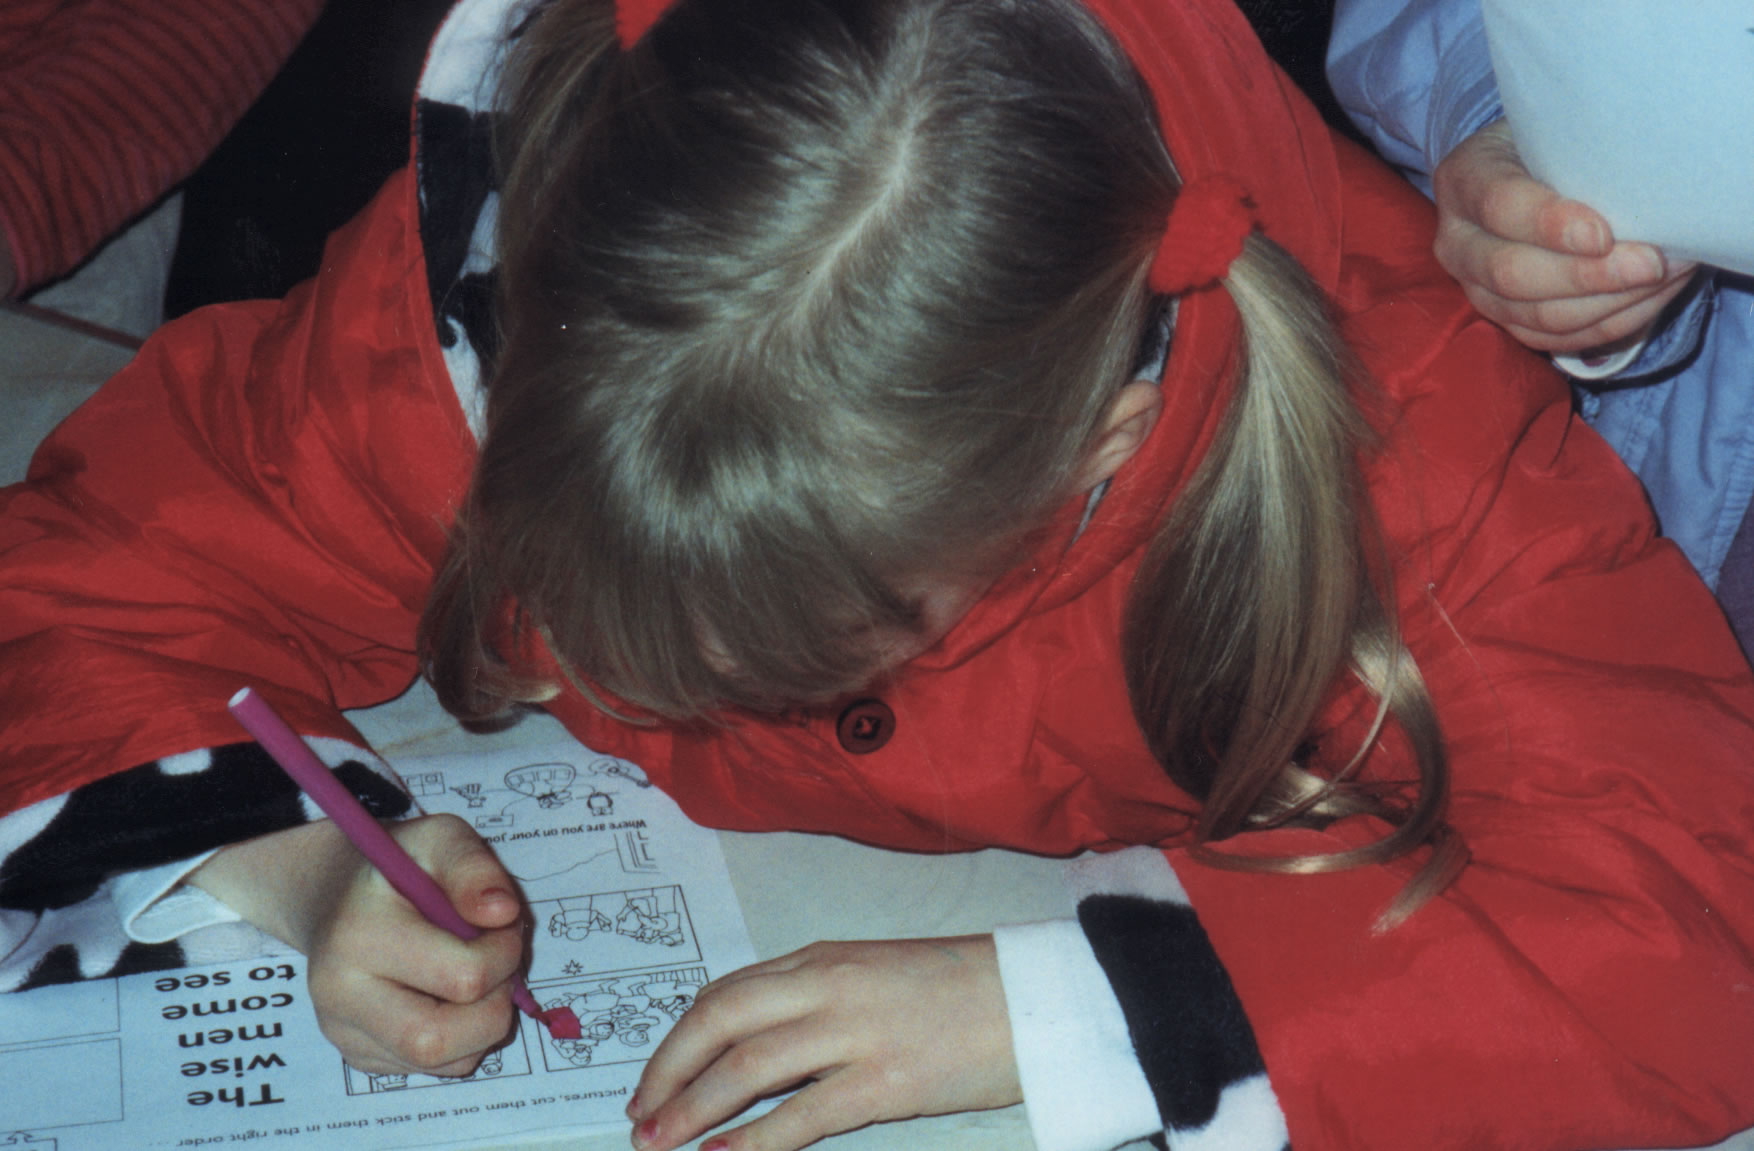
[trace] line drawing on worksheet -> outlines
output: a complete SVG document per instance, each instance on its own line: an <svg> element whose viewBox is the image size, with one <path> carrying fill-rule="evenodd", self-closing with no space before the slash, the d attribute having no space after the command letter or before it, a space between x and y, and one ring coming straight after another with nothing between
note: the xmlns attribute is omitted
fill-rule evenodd
<svg viewBox="0 0 1754 1151"><path fill-rule="evenodd" d="M616 795L625 784L641 790L652 786L641 770L629 762L608 756L593 755L581 765L565 762L540 762L521 765L504 772L499 788L474 780L452 785L447 782L444 770L433 770L404 777L412 793L429 811L448 807L471 822L485 837L531 824L529 805L533 802L538 813L568 809L568 813L594 821L614 817ZM448 795L456 798L447 804L440 799Z"/></svg>
<svg viewBox="0 0 1754 1151"><path fill-rule="evenodd" d="M561 994L545 996L548 1006L569 1006L579 1018L582 1034L579 1040L563 1040L544 1035L542 1042L546 1070L554 1071L627 1062L643 1062L689 1007L710 978L704 967L675 970L651 971L566 985Z"/></svg>
<svg viewBox="0 0 1754 1151"><path fill-rule="evenodd" d="M478 1068L469 1076L458 1078L444 1078L415 1074L375 1074L362 1071L342 1062L343 1074L348 1096L426 1088L465 1087L485 1080L531 1075L531 1068L524 1031L521 1027L509 1045L489 1053Z"/></svg>

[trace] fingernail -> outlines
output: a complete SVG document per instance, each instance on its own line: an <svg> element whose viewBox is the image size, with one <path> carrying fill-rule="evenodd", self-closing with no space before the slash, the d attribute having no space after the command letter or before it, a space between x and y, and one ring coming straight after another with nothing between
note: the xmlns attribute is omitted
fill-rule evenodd
<svg viewBox="0 0 1754 1151"><path fill-rule="evenodd" d="M1623 282L1631 285L1657 281L1663 277L1665 271L1661 256L1655 249L1638 247L1621 249L1614 254L1613 258L1616 270Z"/></svg>
<svg viewBox="0 0 1754 1151"><path fill-rule="evenodd" d="M1570 250L1579 254L1599 254L1607 243L1607 236L1601 222L1592 220L1576 220L1566 227L1565 242Z"/></svg>
<svg viewBox="0 0 1754 1151"><path fill-rule="evenodd" d="M700 1144L698 1151L724 1151L728 1146L728 1139L723 1136L716 1136Z"/></svg>
<svg viewBox="0 0 1754 1151"><path fill-rule="evenodd" d="M637 1118L639 1114L639 1095L637 1090L630 1099L626 1108L626 1115L631 1119Z"/></svg>
<svg viewBox="0 0 1754 1151"><path fill-rule="evenodd" d="M635 1147L643 1147L655 1140L658 1130L657 1120L653 1118L641 1122L634 1128L632 1138Z"/></svg>

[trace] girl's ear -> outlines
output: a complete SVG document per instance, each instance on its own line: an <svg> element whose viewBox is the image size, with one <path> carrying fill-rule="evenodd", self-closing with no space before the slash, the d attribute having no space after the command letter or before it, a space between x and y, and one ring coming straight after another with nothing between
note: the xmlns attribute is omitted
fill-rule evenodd
<svg viewBox="0 0 1754 1151"><path fill-rule="evenodd" d="M1138 379L1124 386L1112 402L1104 422L1079 474L1077 489L1087 490L1112 477L1136 452L1152 431L1163 407L1161 387L1156 381Z"/></svg>

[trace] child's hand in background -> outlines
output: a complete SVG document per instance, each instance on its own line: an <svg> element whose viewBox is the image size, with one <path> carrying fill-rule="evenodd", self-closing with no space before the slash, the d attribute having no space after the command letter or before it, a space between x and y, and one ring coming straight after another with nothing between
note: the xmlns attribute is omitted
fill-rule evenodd
<svg viewBox="0 0 1754 1151"><path fill-rule="evenodd" d="M1441 264L1459 281L1478 310L1529 347L1546 352L1580 353L1639 339L1691 277L1692 265L1669 268L1659 250L1643 243L1616 243L1606 219L1585 204L1565 198L1530 174L1518 155L1507 122L1500 120L1469 137L1446 157L1434 174L1434 193L1440 214L1435 252Z"/></svg>
<svg viewBox="0 0 1754 1151"><path fill-rule="evenodd" d="M1021 1101L1006 1007L991 936L946 939L815 944L789 955L741 970L710 984L656 1052L644 1073L629 1111L639 1151L668 1151L731 1117L758 1099L804 1083L802 1089L771 1112L723 1136L726 1151L793 1151L828 1135L884 1120L1005 1106Z"/></svg>
<svg viewBox="0 0 1754 1151"><path fill-rule="evenodd" d="M514 883L491 850L465 822L442 814L389 825L398 842L437 882L463 917L485 933L469 943L424 920L328 821L315 823L226 848L188 878L256 925L307 954L309 991L323 1031L351 1065L368 1072L464 1076L509 1035L514 1022L510 980L523 961L522 905Z"/></svg>

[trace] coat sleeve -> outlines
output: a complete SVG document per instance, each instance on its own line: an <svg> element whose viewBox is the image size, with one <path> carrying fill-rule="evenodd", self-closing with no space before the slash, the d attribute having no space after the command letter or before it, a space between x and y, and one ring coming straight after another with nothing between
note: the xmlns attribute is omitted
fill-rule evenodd
<svg viewBox="0 0 1754 1151"><path fill-rule="evenodd" d="M1001 927L994 932L1021 1087L1034 1141L1039 1151L1104 1151L1149 1136L1160 1136L1171 1151L1283 1151L1287 1130L1246 1013L1185 892L1161 852L1142 847L1076 859L1066 869L1078 910L1077 919Z"/></svg>
<svg viewBox="0 0 1754 1151"><path fill-rule="evenodd" d="M392 698L413 680L413 630L473 457L473 443L444 369L425 288L411 175L405 171L328 244L322 274L278 303L227 305L200 311L161 330L131 364L44 442L25 481L0 493L0 695L7 713L0 771L0 812L15 810L133 766L239 738L224 703L241 685L253 684L304 733L358 740L339 711Z"/></svg>
<svg viewBox="0 0 1754 1151"><path fill-rule="evenodd" d="M0 991L23 990L50 983L121 975L255 954L272 941L238 921L238 916L212 897L181 882L219 848L322 818L289 777L254 743L235 743L144 763L0 817ZM312 740L318 758L380 819L410 815L414 805L387 764L343 740Z"/></svg>

